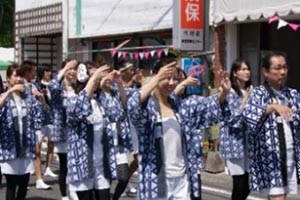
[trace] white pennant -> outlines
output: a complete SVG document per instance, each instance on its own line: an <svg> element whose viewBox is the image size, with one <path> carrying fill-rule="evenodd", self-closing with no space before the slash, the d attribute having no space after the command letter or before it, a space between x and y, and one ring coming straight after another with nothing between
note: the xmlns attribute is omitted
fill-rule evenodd
<svg viewBox="0 0 300 200"><path fill-rule="evenodd" d="M153 51L150 52L151 57L153 57L155 53L154 49Z"/></svg>
<svg viewBox="0 0 300 200"><path fill-rule="evenodd" d="M139 55L142 60L144 57L144 53L142 52L140 52Z"/></svg>
<svg viewBox="0 0 300 200"><path fill-rule="evenodd" d="M279 29L283 27L288 25L288 22L285 21L281 19L280 18L278 24L277 29Z"/></svg>
<svg viewBox="0 0 300 200"><path fill-rule="evenodd" d="M118 52L118 57L119 59L122 55L122 52Z"/></svg>
<svg viewBox="0 0 300 200"><path fill-rule="evenodd" d="M165 49L163 50L166 57L168 54L168 49Z"/></svg>
<svg viewBox="0 0 300 200"><path fill-rule="evenodd" d="M129 53L130 59L133 59L133 53Z"/></svg>

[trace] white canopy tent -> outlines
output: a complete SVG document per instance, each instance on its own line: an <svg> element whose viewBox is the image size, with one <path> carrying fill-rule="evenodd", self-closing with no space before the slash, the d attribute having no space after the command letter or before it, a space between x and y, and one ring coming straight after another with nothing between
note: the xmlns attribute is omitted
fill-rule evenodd
<svg viewBox="0 0 300 200"><path fill-rule="evenodd" d="M214 11L213 17L214 17L213 21L217 24L223 22L230 22L235 20L240 21L244 21L248 19L257 20L262 17L267 18L272 16L276 14L280 16L286 16L290 14L300 14L300 0L214 0Z"/></svg>

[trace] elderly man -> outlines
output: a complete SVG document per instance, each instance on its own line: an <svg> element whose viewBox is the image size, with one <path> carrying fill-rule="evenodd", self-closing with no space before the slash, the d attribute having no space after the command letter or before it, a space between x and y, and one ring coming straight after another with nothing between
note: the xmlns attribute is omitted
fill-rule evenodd
<svg viewBox="0 0 300 200"><path fill-rule="evenodd" d="M285 86L288 70L285 54L278 52L270 52L263 61L262 70L266 80L264 84L255 88L249 98L244 110L243 115L246 122L250 129L249 138L249 170L250 190L258 190L262 193L268 196L270 200L282 200L286 199L286 194L290 194L297 193L300 175L300 144L299 139L296 135L297 130L299 130L300 115L300 94L295 90Z"/></svg>

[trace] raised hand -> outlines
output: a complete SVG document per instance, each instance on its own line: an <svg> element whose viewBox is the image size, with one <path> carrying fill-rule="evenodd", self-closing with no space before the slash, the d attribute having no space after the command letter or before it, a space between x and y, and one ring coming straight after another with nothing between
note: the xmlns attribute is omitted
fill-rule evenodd
<svg viewBox="0 0 300 200"><path fill-rule="evenodd" d="M122 84L123 80L122 77L121 72L114 70L113 73L113 82L117 83L118 84Z"/></svg>
<svg viewBox="0 0 300 200"><path fill-rule="evenodd" d="M10 88L11 92L24 92L25 90L25 85L23 84L18 84L14 85L11 89Z"/></svg>
<svg viewBox="0 0 300 200"><path fill-rule="evenodd" d="M158 80L159 81L160 81L173 75L175 70L177 69L173 66L176 66L177 64L177 62L173 61L175 62L172 62L162 67L158 72L156 76Z"/></svg>
<svg viewBox="0 0 300 200"><path fill-rule="evenodd" d="M195 86L199 84L199 80L198 79L191 76L188 77L183 81L179 84L181 84L186 87L189 86Z"/></svg>
<svg viewBox="0 0 300 200"><path fill-rule="evenodd" d="M58 80L62 80L62 79L65 75L66 72L71 69L76 67L78 63L77 60L73 59L68 62L67 63L64 68L59 71L58 76L57 75Z"/></svg>
<svg viewBox="0 0 300 200"><path fill-rule="evenodd" d="M177 86L174 91L175 94L178 95L183 93L185 88L189 86L194 86L199 85L199 80L195 78L194 78L191 76L188 77L179 84Z"/></svg>
<svg viewBox="0 0 300 200"><path fill-rule="evenodd" d="M39 91L35 89L33 90L32 91L32 95L37 98L44 96L43 95L43 93L39 92Z"/></svg>
<svg viewBox="0 0 300 200"><path fill-rule="evenodd" d="M73 59L68 62L67 63L64 68L66 69L66 72L68 70L76 67L78 63L77 60Z"/></svg>
<svg viewBox="0 0 300 200"><path fill-rule="evenodd" d="M108 65L104 65L96 69L92 76L89 80L85 88L86 91L89 98L92 98L93 96L94 91L98 89L99 85L99 81L101 81L101 84L105 77L109 75L110 67Z"/></svg>
<svg viewBox="0 0 300 200"><path fill-rule="evenodd" d="M103 65L96 69L93 75L93 76L96 80L100 80L107 76L109 73L111 69L108 65Z"/></svg>
<svg viewBox="0 0 300 200"><path fill-rule="evenodd" d="M220 86L218 89L218 97L220 102L222 103L225 99L231 88L231 81L229 80L228 73L222 69L218 71L218 76L220 76L221 77Z"/></svg>

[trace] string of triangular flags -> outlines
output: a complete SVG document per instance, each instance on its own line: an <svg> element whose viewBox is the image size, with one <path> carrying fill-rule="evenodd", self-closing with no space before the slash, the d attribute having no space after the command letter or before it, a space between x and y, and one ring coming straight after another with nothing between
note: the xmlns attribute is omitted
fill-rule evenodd
<svg viewBox="0 0 300 200"><path fill-rule="evenodd" d="M122 58L124 59L128 57L131 59L139 60L140 58L141 60L145 59L145 60L155 56L156 54L159 59L164 54L166 57L168 54L169 48L166 48L162 49L158 49L147 51L133 51L135 52L129 51L117 50L115 49L111 51L111 56L113 57L117 55L119 57L117 58Z"/></svg>
<svg viewBox="0 0 300 200"><path fill-rule="evenodd" d="M300 26L300 24L292 23L290 23L282 19L275 15L276 16L273 16L268 19L268 23L270 24L278 21L277 30L286 26L289 26L293 31L297 31L297 30Z"/></svg>

